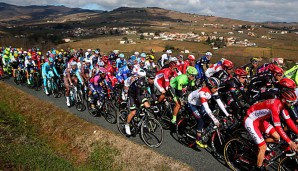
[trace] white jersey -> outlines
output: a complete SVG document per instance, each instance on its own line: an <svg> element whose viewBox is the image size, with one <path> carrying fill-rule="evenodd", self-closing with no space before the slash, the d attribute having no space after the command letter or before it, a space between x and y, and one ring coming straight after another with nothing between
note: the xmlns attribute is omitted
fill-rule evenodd
<svg viewBox="0 0 298 171"><path fill-rule="evenodd" d="M35 66L35 62L32 60L30 63L29 60L26 60L25 63L25 68L28 68L28 66Z"/></svg>
<svg viewBox="0 0 298 171"><path fill-rule="evenodd" d="M156 68L156 66L154 62L150 63L151 62L147 61L146 60L144 68L148 70L150 70Z"/></svg>
<svg viewBox="0 0 298 171"><path fill-rule="evenodd" d="M216 63L216 64L211 65L205 72L206 77L209 78L210 77L215 73L221 70L222 70L222 66Z"/></svg>

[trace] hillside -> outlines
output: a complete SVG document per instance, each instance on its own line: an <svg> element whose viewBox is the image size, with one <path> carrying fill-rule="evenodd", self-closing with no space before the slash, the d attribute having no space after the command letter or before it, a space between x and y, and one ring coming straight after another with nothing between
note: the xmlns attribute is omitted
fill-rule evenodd
<svg viewBox="0 0 298 171"><path fill-rule="evenodd" d="M63 6L18 6L0 2L0 22L8 23L13 24L20 24L29 23L42 22L54 19L59 20L60 18L70 16L72 15L85 14L80 17L83 19L87 16L91 16L100 13L100 11L94 11L77 8L70 8Z"/></svg>

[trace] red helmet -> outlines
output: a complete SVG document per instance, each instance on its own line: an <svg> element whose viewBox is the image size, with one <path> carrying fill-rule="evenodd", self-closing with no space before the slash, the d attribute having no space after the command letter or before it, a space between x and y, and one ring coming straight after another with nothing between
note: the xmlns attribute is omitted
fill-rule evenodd
<svg viewBox="0 0 298 171"><path fill-rule="evenodd" d="M235 75L243 76L247 76L248 72L247 74L247 71L242 68L237 68L234 72Z"/></svg>
<svg viewBox="0 0 298 171"><path fill-rule="evenodd" d="M169 63L169 68L172 68L176 67L176 62L172 61Z"/></svg>
<svg viewBox="0 0 298 171"><path fill-rule="evenodd" d="M280 74L282 75L283 73L283 69L281 67L274 65L274 69L273 67L271 67L271 71L275 73ZM273 69L273 70L272 71L272 69Z"/></svg>
<svg viewBox="0 0 298 171"><path fill-rule="evenodd" d="M108 60L108 56L106 55L102 57L102 60L106 60L104 61Z"/></svg>
<svg viewBox="0 0 298 171"><path fill-rule="evenodd" d="M195 59L194 55L189 55L188 58L189 60L194 61Z"/></svg>
<svg viewBox="0 0 298 171"><path fill-rule="evenodd" d="M282 78L279 83L283 88L287 88L294 89L296 88L296 84L292 79L286 78Z"/></svg>
<svg viewBox="0 0 298 171"><path fill-rule="evenodd" d="M223 67L227 69L232 69L234 66L233 62L232 62L229 60L224 60L222 64Z"/></svg>
<svg viewBox="0 0 298 171"><path fill-rule="evenodd" d="M280 97L285 99L286 101L290 102L294 102L298 99L297 98L295 91L290 89L282 89L281 88Z"/></svg>

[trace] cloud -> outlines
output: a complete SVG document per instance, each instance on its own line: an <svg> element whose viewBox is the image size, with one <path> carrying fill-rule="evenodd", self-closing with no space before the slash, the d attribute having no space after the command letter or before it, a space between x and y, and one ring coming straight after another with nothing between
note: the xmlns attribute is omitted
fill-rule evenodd
<svg viewBox="0 0 298 171"><path fill-rule="evenodd" d="M77 1L69 0L5 0L5 2L17 5L64 5L70 7L80 7L92 9L111 10L122 6L129 7L157 7L184 12L211 15L244 20L251 21L277 21L294 22L298 22L298 9L297 11L298 1L296 0L245 0L247 1L239 0L183 0L185 1L177 0L125 0L127 1L119 0L81 0Z"/></svg>

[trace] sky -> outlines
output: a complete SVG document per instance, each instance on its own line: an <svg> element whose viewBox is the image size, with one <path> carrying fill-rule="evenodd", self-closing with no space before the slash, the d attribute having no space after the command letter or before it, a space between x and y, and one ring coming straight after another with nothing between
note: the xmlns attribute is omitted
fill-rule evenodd
<svg viewBox="0 0 298 171"><path fill-rule="evenodd" d="M99 10L105 10L109 11L119 7L157 7L183 12L190 13L194 13L204 15L210 15L229 18L250 21L259 22L268 21L291 22L298 22L298 0L76 0L78 1L70 0L0 0L6 3L25 6L30 5L63 5L69 7L77 7L86 9Z"/></svg>

